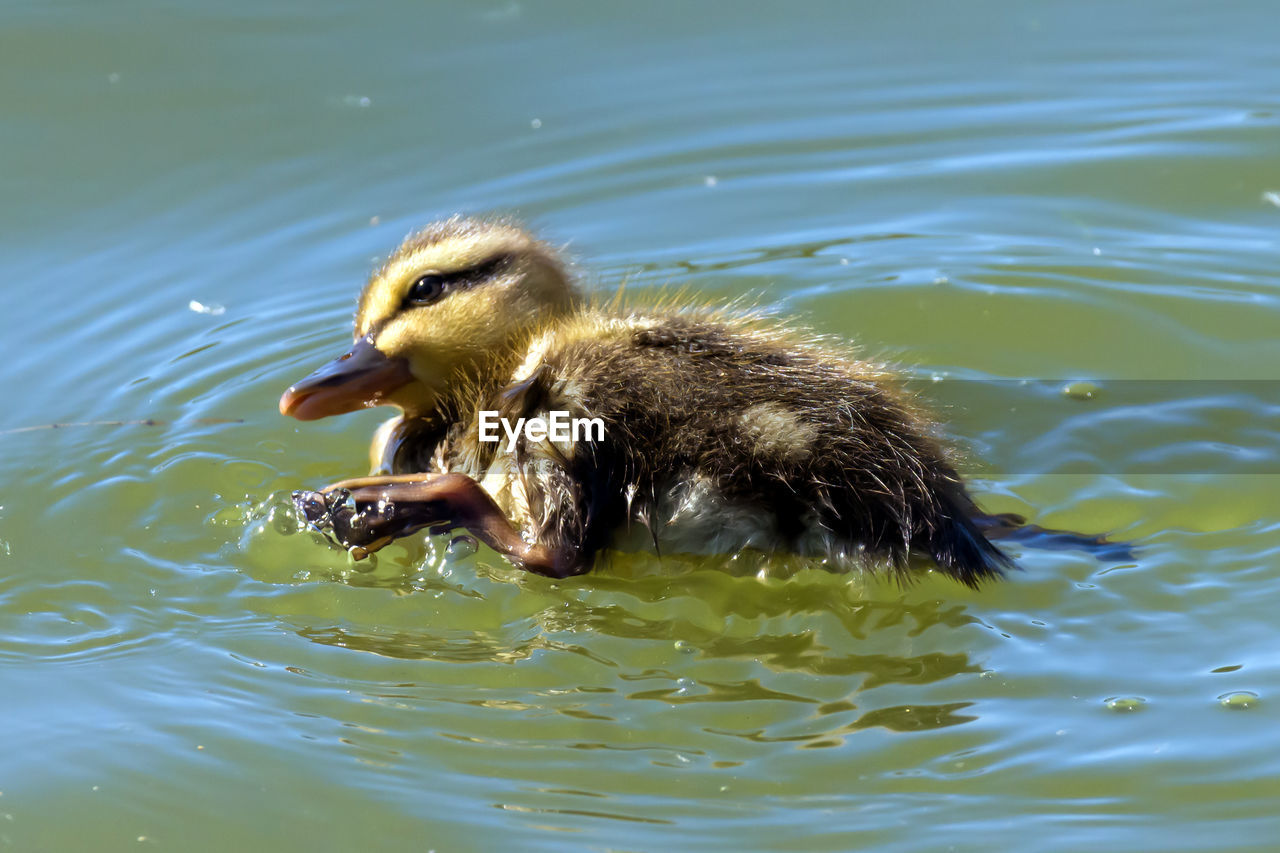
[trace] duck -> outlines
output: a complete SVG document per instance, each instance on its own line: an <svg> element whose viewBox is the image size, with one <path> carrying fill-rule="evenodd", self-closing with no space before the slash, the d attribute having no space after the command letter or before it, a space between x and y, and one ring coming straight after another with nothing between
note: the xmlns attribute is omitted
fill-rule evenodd
<svg viewBox="0 0 1280 853"><path fill-rule="evenodd" d="M939 423L903 391L893 371L799 325L756 310L702 304L681 296L635 301L623 295L594 299L583 292L562 253L510 219L453 216L413 233L373 272L358 298L352 348L283 392L279 412L304 422L383 405L400 411L376 431L370 451L370 474L292 494L302 518L362 559L403 536L463 529L523 570L557 579L585 573L630 531L640 529L658 552L785 553L910 581L922 562L969 588L1000 577L1014 564L989 533L1014 517L985 515L959 476Z"/></svg>

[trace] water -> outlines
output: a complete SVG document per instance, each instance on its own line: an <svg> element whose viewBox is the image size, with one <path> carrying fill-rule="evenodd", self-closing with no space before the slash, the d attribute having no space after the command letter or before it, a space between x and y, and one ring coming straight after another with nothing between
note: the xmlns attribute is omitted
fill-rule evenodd
<svg viewBox="0 0 1280 853"><path fill-rule="evenodd" d="M0 9L0 244L5 326L0 512L0 844L19 849L502 849L851 849L1263 848L1273 843L1280 760L1273 604L1280 592L1279 365L1280 59L1271 4L919 4L915 6L523 3L433 4L88 3L69 0ZM356 292L373 262L411 229L440 215L513 210L572 253L599 287L686 285L715 300L745 295L905 365L972 453L968 467L987 510L1022 512L1049 526L1116 533L1139 547L1132 562L1099 561L1077 552L1017 550L1024 572L976 594L931 576L909 589L810 570L728 571L673 558L660 571L623 559L595 575L557 583L524 575L468 543L408 541L356 566L289 527L284 494L360 472L378 412L302 425L275 413L280 390L345 345Z"/></svg>

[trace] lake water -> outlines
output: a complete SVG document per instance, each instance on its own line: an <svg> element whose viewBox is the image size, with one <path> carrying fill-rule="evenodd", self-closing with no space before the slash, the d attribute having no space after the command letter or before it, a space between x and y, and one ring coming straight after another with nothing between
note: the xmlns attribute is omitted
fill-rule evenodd
<svg viewBox="0 0 1280 853"><path fill-rule="evenodd" d="M1280 591L1280 28L1271 2L872 4L311 3L18 0L0 7L0 234L6 391L0 417L0 846L18 850L433 849L1264 849L1280 832L1280 668L1275 627ZM1015 547L1023 572L974 593L930 574L910 588L815 570L739 573L674 558L658 570L626 561L568 582L534 578L462 543L407 541L358 566L288 529L287 492L362 472L369 435L384 411L302 425L276 413L280 390L347 344L355 296L371 266L413 227L455 212L514 212L575 256L584 280L601 289L688 286L715 300L745 295L902 365L971 454L967 468L985 508L1134 542L1133 560Z"/></svg>

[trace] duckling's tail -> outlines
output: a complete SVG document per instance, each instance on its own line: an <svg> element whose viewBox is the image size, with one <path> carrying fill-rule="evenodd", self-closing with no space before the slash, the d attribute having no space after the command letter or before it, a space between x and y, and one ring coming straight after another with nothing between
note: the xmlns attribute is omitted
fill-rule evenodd
<svg viewBox="0 0 1280 853"><path fill-rule="evenodd" d="M976 519L982 514L963 490L943 492L942 511L932 520L925 538L925 547L943 573L971 588L977 588L984 582L1002 577L1006 569L1017 568L1013 560L988 538L986 531Z"/></svg>
<svg viewBox="0 0 1280 853"><path fill-rule="evenodd" d="M988 514L978 511L972 517L973 523L985 539L1016 542L1047 550L1079 550L1089 553L1099 560L1125 562L1135 559L1135 551L1130 543L1113 541L1102 535L1093 535L1048 528L1028 523L1024 517L1013 513Z"/></svg>
<svg viewBox="0 0 1280 853"><path fill-rule="evenodd" d="M1051 529L1028 523L1024 517L1012 513L990 514L981 511L966 492L958 487L940 492L939 512L928 530L925 547L945 574L972 588L978 587L982 582L1001 577L1005 570L1019 568L997 542L1016 542L1048 550L1082 550L1101 560L1123 562L1135 559L1131 544L1108 540L1105 535L1089 535L1068 531Z"/></svg>

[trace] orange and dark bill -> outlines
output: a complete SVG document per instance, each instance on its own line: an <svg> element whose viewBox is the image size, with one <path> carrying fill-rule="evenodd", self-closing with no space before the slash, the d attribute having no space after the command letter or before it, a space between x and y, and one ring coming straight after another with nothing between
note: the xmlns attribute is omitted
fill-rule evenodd
<svg viewBox="0 0 1280 853"><path fill-rule="evenodd" d="M368 336L357 341L350 351L320 368L285 391L279 402L280 413L302 420L312 420L382 404L387 396L414 378L405 359L388 357L378 350Z"/></svg>

